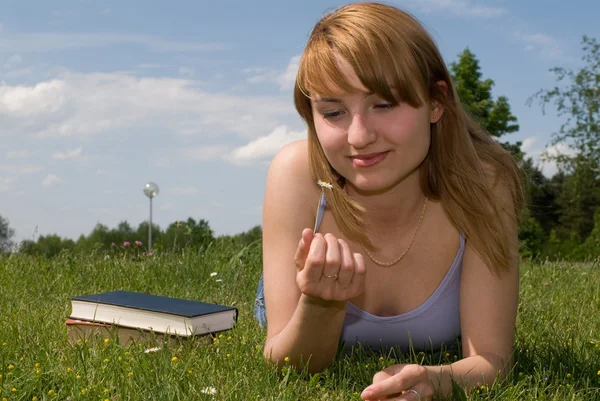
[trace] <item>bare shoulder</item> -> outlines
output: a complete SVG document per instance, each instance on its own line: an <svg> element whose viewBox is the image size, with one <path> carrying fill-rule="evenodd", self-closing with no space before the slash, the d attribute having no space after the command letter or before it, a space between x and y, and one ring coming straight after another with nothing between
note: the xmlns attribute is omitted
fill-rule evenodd
<svg viewBox="0 0 600 401"><path fill-rule="evenodd" d="M285 146L275 157L269 167L263 205L263 266L265 298L268 322L268 338L282 330L290 319L294 312L301 294L296 283L296 267L294 261L294 256L304 228L311 228L319 195L318 189L311 177L309 162L307 141L298 141Z"/></svg>
<svg viewBox="0 0 600 401"><path fill-rule="evenodd" d="M309 226L313 207L318 200L318 189L313 181L309 166L308 145L306 140L301 140L287 145L279 151L273 160L269 168L265 192L263 212L263 225L266 230L273 229L272 231L289 230L299 230L295 235L300 235L302 229Z"/></svg>

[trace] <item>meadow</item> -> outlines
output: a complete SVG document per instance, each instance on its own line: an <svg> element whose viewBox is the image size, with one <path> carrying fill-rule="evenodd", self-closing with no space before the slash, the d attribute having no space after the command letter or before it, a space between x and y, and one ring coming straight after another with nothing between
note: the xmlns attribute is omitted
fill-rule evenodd
<svg viewBox="0 0 600 401"><path fill-rule="evenodd" d="M256 285L261 269L260 245L241 246L217 240L206 249L160 254L148 257L131 249L109 250L100 249L85 255L65 252L50 260L17 254L0 256L0 400L356 400L378 370L391 364L408 361L419 363L448 363L461 356L452 350L404 355L391 351L382 355L362 350L350 355L340 354L332 365L320 374L312 375L286 367L280 371L264 361L262 350L265 333L255 322L252 314ZM516 367L505 382L470 392L463 400L600 400L600 267L597 263L577 264L544 262L523 265L521 271L520 301L515 348ZM68 341L64 322L70 311L70 298L74 295L124 289L236 306L239 310L238 323L234 329L212 338L189 339L156 348L158 339L149 339L123 347L114 339L95 339L74 344Z"/></svg>

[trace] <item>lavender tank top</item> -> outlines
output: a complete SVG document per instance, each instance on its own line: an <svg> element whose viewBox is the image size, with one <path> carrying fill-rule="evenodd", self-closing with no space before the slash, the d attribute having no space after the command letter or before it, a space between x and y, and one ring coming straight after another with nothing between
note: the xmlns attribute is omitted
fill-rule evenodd
<svg viewBox="0 0 600 401"><path fill-rule="evenodd" d="M460 239L460 247L451 266L439 286L429 298L421 305L412 311L396 316L383 317L370 314L348 301L346 315L344 320L341 341L347 351L359 345L375 348L398 347L405 351L412 349L416 351L438 349L444 346L452 346L460 335L459 292L463 258L466 242L465 236L461 232ZM320 224L325 207L325 198L322 194L319 204L315 227L316 232Z"/></svg>

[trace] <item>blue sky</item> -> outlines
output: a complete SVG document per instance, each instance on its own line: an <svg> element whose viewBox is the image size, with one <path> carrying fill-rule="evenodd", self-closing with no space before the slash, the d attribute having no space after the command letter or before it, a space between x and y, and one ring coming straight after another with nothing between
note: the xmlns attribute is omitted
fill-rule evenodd
<svg viewBox="0 0 600 401"><path fill-rule="evenodd" d="M7 0L0 2L0 211L16 231L16 241L53 233L74 239L91 231L98 221L113 228L123 219L135 226L148 218L148 200L141 192L146 181L157 182L161 191L154 201L154 222L164 228L171 222L189 217L208 220L216 235L240 233L260 223L265 177L270 160L282 145L305 136L305 129L293 108L291 90L299 56L312 26L325 11L347 3L339 1L229 1L42 1ZM551 67L578 68L581 56L580 38L585 34L600 39L600 2L592 0L573 1L459 0L408 0L387 2L413 13L433 34L447 63L456 60L457 54L467 47L478 56L484 77L494 79L493 96L507 95L521 130L506 139L524 141L524 150L536 159L562 121L552 110L544 116L539 106L527 107L526 100L538 90L555 85ZM547 176L556 171L552 165L542 166Z"/></svg>

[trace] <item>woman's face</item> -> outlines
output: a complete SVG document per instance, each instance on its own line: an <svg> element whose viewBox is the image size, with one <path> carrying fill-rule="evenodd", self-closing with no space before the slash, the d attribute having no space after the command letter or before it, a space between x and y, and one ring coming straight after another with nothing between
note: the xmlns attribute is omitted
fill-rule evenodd
<svg viewBox="0 0 600 401"><path fill-rule="evenodd" d="M335 171L345 178L346 182L362 192L384 191L393 187L415 172L427 155L430 144L430 124L437 121L441 116L442 111L439 106L432 108L426 106L415 108L405 103L393 105L375 94L369 94L348 63L340 57L338 61L341 71L349 83L360 91L332 98L325 94L316 94L311 102L317 136L327 158Z"/></svg>

